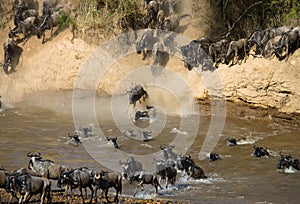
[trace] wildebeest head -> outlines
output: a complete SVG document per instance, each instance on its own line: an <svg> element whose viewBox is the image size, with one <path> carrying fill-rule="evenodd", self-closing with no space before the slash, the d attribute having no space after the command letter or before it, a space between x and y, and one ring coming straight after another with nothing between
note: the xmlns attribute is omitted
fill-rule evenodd
<svg viewBox="0 0 300 204"><path fill-rule="evenodd" d="M33 164L33 163L35 160L39 160L42 159L41 154L39 151L37 154L31 154L31 153L30 151L27 155L30 159L28 166L28 169L33 170L34 169Z"/></svg>
<svg viewBox="0 0 300 204"><path fill-rule="evenodd" d="M123 173L122 173L124 178L126 179L129 176L133 174L138 171L141 171L142 169L142 164L134 159L133 157L129 157L126 162L122 162L120 159L119 164L122 165L123 169Z"/></svg>
<svg viewBox="0 0 300 204"><path fill-rule="evenodd" d="M237 145L237 140L234 138L227 138L227 145L229 146L233 146Z"/></svg>
<svg viewBox="0 0 300 204"><path fill-rule="evenodd" d="M221 157L216 153L210 153L210 161L215 161L221 159Z"/></svg>

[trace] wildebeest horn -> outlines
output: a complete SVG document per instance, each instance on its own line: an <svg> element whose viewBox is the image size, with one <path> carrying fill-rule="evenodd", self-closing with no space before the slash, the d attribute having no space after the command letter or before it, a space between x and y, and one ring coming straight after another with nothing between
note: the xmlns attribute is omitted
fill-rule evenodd
<svg viewBox="0 0 300 204"><path fill-rule="evenodd" d="M41 153L39 151L37 157L40 157L41 155Z"/></svg>
<svg viewBox="0 0 300 204"><path fill-rule="evenodd" d="M33 156L30 151L27 155L28 157L32 157Z"/></svg>

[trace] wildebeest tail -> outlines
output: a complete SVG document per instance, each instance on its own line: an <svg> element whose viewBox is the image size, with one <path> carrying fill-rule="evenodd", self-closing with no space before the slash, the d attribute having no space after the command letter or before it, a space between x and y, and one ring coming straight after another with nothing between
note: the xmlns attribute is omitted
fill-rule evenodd
<svg viewBox="0 0 300 204"><path fill-rule="evenodd" d="M120 194L122 194L122 176L120 175L118 176L118 180L119 186Z"/></svg>

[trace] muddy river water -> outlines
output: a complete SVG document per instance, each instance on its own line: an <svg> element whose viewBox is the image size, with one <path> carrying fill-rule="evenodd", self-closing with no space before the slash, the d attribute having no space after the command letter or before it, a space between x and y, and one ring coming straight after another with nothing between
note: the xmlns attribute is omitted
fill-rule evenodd
<svg viewBox="0 0 300 204"><path fill-rule="evenodd" d="M160 190L157 197L175 201L184 201L194 203L299 203L300 176L299 172L291 173L278 172L276 166L279 151L300 158L300 129L297 125L289 123L275 123L270 120L248 119L227 117L219 140L213 151L221 155L222 159L214 162L209 162L208 158L201 161L197 159L211 122L211 116L202 112L198 115L184 116L185 128L179 131L182 118L175 114L167 114L153 123L163 123L163 127L152 140L146 142L136 139L129 138L122 135L122 124L126 126L126 122L111 116L109 108L111 103L109 98L101 99L96 99L98 124L91 124L101 128L103 134L110 137L117 136L121 150L116 150L101 140L98 134L86 138L82 138L83 144L78 146L68 142L68 133L73 133L75 129L72 111L71 93L57 93L30 97L21 103L12 105L6 104L9 109L0 113L0 144L1 148L0 155L0 166L9 170L26 167L28 163L27 152L41 152L44 158L50 159L57 163L78 167L85 166L94 170L99 170L103 168L109 168L108 162L121 171L118 160L112 153L118 151L136 155L145 155L161 151L158 147L162 144L169 144L176 137L186 137L197 125L196 136L193 140L191 147L185 150L205 171L209 179L193 180L179 173L177 177L176 186ZM267 147L273 155L269 158L255 158L251 156L253 152L253 144L248 144L230 147L226 145L226 138L248 137L255 141L255 145ZM142 198L148 198L153 197L153 188L146 185L144 192L139 192L136 196ZM132 196L135 186L124 181L123 190L123 195ZM134 124L136 129L142 129L148 127L148 121ZM100 142L98 149L93 148ZM86 127L90 120L86 119ZM101 162L101 157L106 162ZM119 125L114 124L118 120Z"/></svg>

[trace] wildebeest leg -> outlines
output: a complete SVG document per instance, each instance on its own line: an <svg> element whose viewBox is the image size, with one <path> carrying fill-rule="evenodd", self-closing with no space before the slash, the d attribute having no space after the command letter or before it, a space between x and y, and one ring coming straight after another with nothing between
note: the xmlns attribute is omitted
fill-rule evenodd
<svg viewBox="0 0 300 204"><path fill-rule="evenodd" d="M42 44L44 44L45 40L45 32L43 33Z"/></svg>
<svg viewBox="0 0 300 204"><path fill-rule="evenodd" d="M82 187L80 187L80 195L82 199L83 203L84 204L85 204L85 201L83 196Z"/></svg>
<svg viewBox="0 0 300 204"><path fill-rule="evenodd" d="M108 198L108 188L106 188L105 191L105 197L108 203L110 202Z"/></svg>
<svg viewBox="0 0 300 204"><path fill-rule="evenodd" d="M141 187L141 188L143 192L143 184L142 186L143 181L142 181L139 183L138 184L135 190L134 195L135 196L139 187Z"/></svg>
<svg viewBox="0 0 300 204"><path fill-rule="evenodd" d="M92 203L93 196L94 194L94 190L92 186L89 187L89 188L91 192L91 197L89 203ZM86 194L87 196L87 192L86 190Z"/></svg>
<svg viewBox="0 0 300 204"><path fill-rule="evenodd" d="M288 61L289 55L290 54L289 51L289 45L287 45L286 48L286 57L285 61Z"/></svg>
<svg viewBox="0 0 300 204"><path fill-rule="evenodd" d="M116 193L116 195L114 201L116 203L120 202L119 201L118 196L119 192L119 188L117 187L115 187Z"/></svg>
<svg viewBox="0 0 300 204"><path fill-rule="evenodd" d="M45 194L48 192L43 191L41 194L41 199L40 197L41 201L40 204L43 204L45 199Z"/></svg>

